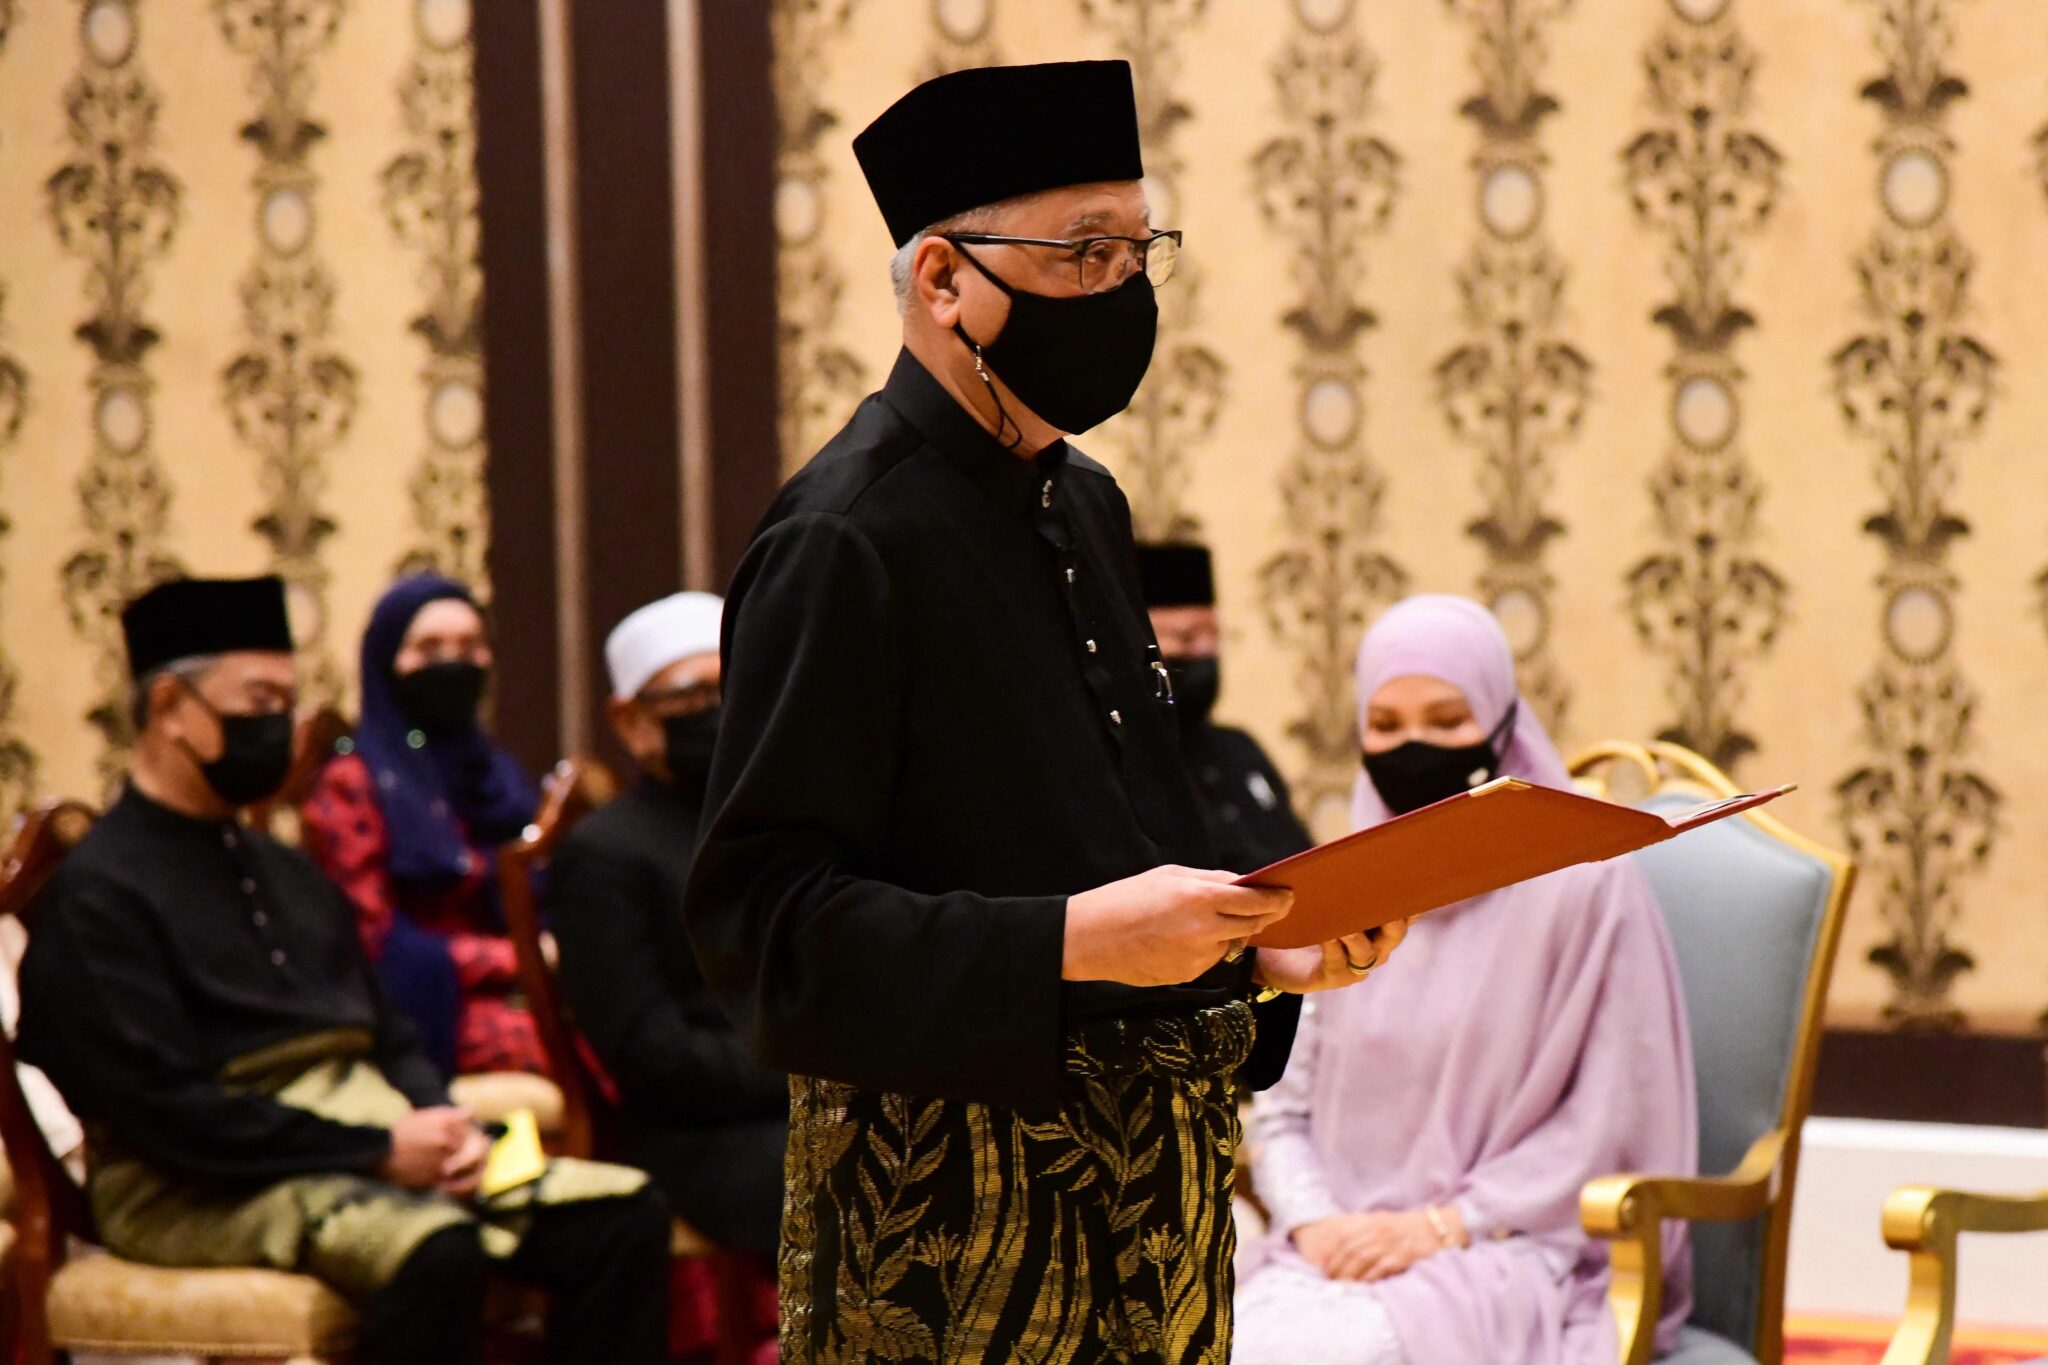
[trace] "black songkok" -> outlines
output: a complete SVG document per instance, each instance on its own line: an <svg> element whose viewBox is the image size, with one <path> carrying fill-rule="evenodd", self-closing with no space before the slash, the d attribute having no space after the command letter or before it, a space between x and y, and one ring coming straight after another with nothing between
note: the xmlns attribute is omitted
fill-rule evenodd
<svg viewBox="0 0 2048 1365"><path fill-rule="evenodd" d="M1156 543L1138 545L1138 557L1143 598L1147 609L1184 606L1214 606L1216 601L1211 553L1205 546L1186 543Z"/></svg>
<svg viewBox="0 0 2048 1365"><path fill-rule="evenodd" d="M132 677L139 679L151 671L183 659L237 651L292 651L284 582L274 576L245 579L173 579L158 585L127 604L121 618Z"/></svg>
<svg viewBox="0 0 2048 1365"><path fill-rule="evenodd" d="M963 69L924 82L896 101L854 139L853 150L898 247L924 229L956 214L1029 193L1074 185L1143 179L1132 74L1128 61L1114 60Z"/></svg>

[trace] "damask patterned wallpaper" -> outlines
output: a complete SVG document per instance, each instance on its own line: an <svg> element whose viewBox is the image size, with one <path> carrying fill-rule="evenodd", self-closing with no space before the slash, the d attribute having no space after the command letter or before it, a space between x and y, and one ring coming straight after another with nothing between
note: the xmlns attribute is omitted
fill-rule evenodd
<svg viewBox="0 0 2048 1365"><path fill-rule="evenodd" d="M34 793L99 794L117 771L128 736L115 610L126 597L169 572L280 572L289 582L309 693L344 700L353 685L355 640L370 603L401 564L480 577L485 536L469 0L0 0L0 640L0 806L10 811Z"/></svg>
<svg viewBox="0 0 2048 1365"><path fill-rule="evenodd" d="M1491 601L1517 647L1526 686L1567 746L1610 735L1682 738L1755 782L1799 780L1791 820L1858 853L1866 869L1838 981L1839 1016L2023 1029L2048 1010L2048 716L2048 460L2037 446L2048 406L2048 282L2048 9L2025 0L775 0L782 145L784 459L798 465L884 372L896 345L885 236L846 145L851 134L919 76L972 62L1126 55L1137 71L1156 222L1186 229L1191 265L1167 290L1159 358L1135 408L1081 443L1117 469L1146 531L1202 534L1217 547L1227 637L1223 710L1265 737L1321 831L1337 830L1355 765L1348 663L1364 624L1401 592L1457 589ZM0 453L10 491L23 462Z"/></svg>

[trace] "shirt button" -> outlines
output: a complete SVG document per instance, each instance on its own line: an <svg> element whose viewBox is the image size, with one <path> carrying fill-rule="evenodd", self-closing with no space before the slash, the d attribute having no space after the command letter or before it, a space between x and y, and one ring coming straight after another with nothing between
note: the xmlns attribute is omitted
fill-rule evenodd
<svg viewBox="0 0 2048 1365"><path fill-rule="evenodd" d="M1052 497L1054 486L1053 480L1047 480L1042 487L1041 504L1042 508L1049 508L1052 504Z"/></svg>
<svg viewBox="0 0 2048 1365"><path fill-rule="evenodd" d="M1070 567L1065 570L1066 583L1073 584L1076 580L1076 570Z"/></svg>
<svg viewBox="0 0 2048 1365"><path fill-rule="evenodd" d="M225 847L232 849L237 846L237 838L232 828L223 828L222 833L223 843Z"/></svg>
<svg viewBox="0 0 2048 1365"><path fill-rule="evenodd" d="M1120 726L1123 722L1119 710L1112 709L1108 715L1113 724Z"/></svg>
<svg viewBox="0 0 2048 1365"><path fill-rule="evenodd" d="M268 922L268 917L266 912L259 910L253 913L252 919L255 926L260 929L266 927Z"/></svg>
<svg viewBox="0 0 2048 1365"><path fill-rule="evenodd" d="M287 958L286 953L281 949L271 951L270 958L274 966L281 967L285 965Z"/></svg>
<svg viewBox="0 0 2048 1365"><path fill-rule="evenodd" d="M244 878L241 883L241 889L245 895L253 895L257 889L256 884L253 878Z"/></svg>
<svg viewBox="0 0 2048 1365"><path fill-rule="evenodd" d="M1088 653L1093 654L1098 652L1098 646L1096 640L1090 639L1085 642L1085 646Z"/></svg>

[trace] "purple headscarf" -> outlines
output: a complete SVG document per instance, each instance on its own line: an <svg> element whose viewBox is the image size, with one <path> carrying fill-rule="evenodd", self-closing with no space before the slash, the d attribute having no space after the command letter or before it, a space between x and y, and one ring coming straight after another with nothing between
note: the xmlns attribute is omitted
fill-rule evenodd
<svg viewBox="0 0 2048 1365"><path fill-rule="evenodd" d="M1255 1181L1271 1212L1274 1236L1254 1253L1248 1276L1302 1267L1288 1237L1298 1226L1340 1214L1456 1205L1477 1236L1473 1247L1436 1254L1380 1283L1355 1288L1384 1304L1410 1363L1515 1361L1520 1365L1602 1365L1615 1359L1615 1331L1605 1306L1606 1252L1579 1229L1578 1192L1594 1176L1629 1171L1694 1173L1697 1131L1691 1054L1681 986L1663 918L1643 877L1627 859L1576 867L1433 912L1416 920L1401 951L1366 983L1309 1000L1286 1076L1254 1106ZM1461 688L1482 726L1495 727L1519 701L1509 644L1485 608L1464 599L1428 595L1404 601L1385 614L1363 641L1356 670L1360 711L1385 680L1410 674L1440 678ZM1568 787L1569 774L1533 710L1523 701L1499 771L1545 785ZM1690 1310L1690 1255L1682 1229L1666 1231L1666 1311L1659 1336L1667 1347ZM1362 776L1353 804L1359 828L1387 819L1386 806ZM1298 1318L1332 1302L1304 1297Z"/></svg>
<svg viewBox="0 0 2048 1365"><path fill-rule="evenodd" d="M450 598L475 605L470 592L458 582L424 573L399 580L377 603L363 637L360 664L362 702L355 743L372 776L374 795L387 826L389 874L396 883L415 883L459 880L473 870L469 839L490 848L513 838L534 815L538 800L536 789L516 760L474 724L453 734L423 735L415 746L414 727L398 706L393 683L395 662L412 622L429 603Z"/></svg>
<svg viewBox="0 0 2048 1365"><path fill-rule="evenodd" d="M1366 634L1356 661L1355 690L1363 735L1365 709L1372 696L1388 681L1405 676L1431 676L1450 683L1462 690L1480 727L1490 734L1515 706L1516 721L1504 747L1498 772L1546 786L1570 789L1569 771L1531 706L1520 704L1511 646L1494 616L1481 604L1463 597L1440 594L1410 596L1386 611ZM1354 784L1351 809L1354 830L1384 823L1392 814L1363 771Z"/></svg>

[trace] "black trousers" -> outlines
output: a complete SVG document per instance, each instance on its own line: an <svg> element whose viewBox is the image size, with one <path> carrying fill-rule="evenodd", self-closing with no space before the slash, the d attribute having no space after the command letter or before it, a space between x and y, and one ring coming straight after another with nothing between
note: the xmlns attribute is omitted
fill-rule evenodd
<svg viewBox="0 0 2048 1365"><path fill-rule="evenodd" d="M516 1255L496 1266L484 1255L475 1226L451 1226L423 1241L391 1281L362 1307L358 1356L364 1365L478 1365L483 1359L483 1311L486 1280L492 1272L547 1290L550 1298L545 1359L551 1365L609 1362L618 1365L661 1365L667 1358L669 1217L661 1197L648 1188L630 1197L561 1205L537 1210Z"/></svg>
<svg viewBox="0 0 2048 1365"><path fill-rule="evenodd" d="M772 1258L777 1251L783 1202L787 1125L783 1119L746 1121L690 1129L640 1120L628 1112L621 1126L622 1160L647 1172L661 1189L672 1211L719 1245Z"/></svg>

